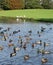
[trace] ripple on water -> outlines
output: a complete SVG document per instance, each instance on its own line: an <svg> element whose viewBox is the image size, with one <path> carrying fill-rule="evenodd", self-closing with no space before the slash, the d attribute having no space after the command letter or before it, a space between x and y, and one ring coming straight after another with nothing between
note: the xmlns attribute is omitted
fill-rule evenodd
<svg viewBox="0 0 53 65"><path fill-rule="evenodd" d="M0 45L1 45L5 48L1 51L0 52L0 65L41 65L41 63L42 55L40 54L35 53L37 52L37 48L40 48L41 50L42 47L38 45L36 46L35 47L33 50L31 44L36 42L37 41L42 40L42 42L46 41L47 42L51 44L51 45L46 48L46 50L51 50L53 53L53 24L48 25L45 23L36 23L24 22L26 23L14 24L0 24L1 28L2 26L3 28L4 29L0 30L0 32L6 29L9 27L10 27L10 31L4 32L7 33L9 34L7 35L11 34L12 36L9 36L10 37L6 40L8 41L1 40L2 36L0 36ZM18 42L18 37L19 35L22 36L24 42L25 41L26 43L26 39L24 37L25 35L29 35L28 31L31 30L32 30L32 35L29 37L33 39L32 40L31 39L27 45L27 46L26 50L22 48L20 51L17 51L16 56L10 58L10 53L14 52L13 51L13 47L9 47L8 45L9 43L9 39L12 39L14 41L12 43L17 47L18 46L19 48L20 44ZM48 54L50 55L46 55L42 56L48 58L48 62L42 65L52 65L53 63L53 54ZM41 37L38 37L37 31L40 31L42 25L44 27L47 29L42 33L41 32ZM31 57L29 59L25 61L24 59L24 55L28 55ZM13 35L12 35L13 32L13 31L17 30L15 31L19 30L22 31L18 33ZM48 29L52 27L52 30Z"/></svg>

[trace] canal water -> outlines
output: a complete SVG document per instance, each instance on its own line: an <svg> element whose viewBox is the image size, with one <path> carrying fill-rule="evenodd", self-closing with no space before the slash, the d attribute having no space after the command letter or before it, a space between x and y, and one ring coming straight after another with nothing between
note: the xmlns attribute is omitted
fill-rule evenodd
<svg viewBox="0 0 53 65"><path fill-rule="evenodd" d="M40 23L28 22L24 22L20 23L16 23L12 24L0 23L0 47L4 47L2 48L4 49L0 50L0 65L53 65L53 23L42 23L38 22ZM32 44L38 41L41 40L42 40L42 45L44 42L49 43L49 46L45 47L45 50L52 52L50 54L46 54L42 55L41 53L39 54L37 53L37 49L44 49L43 44L42 46L38 45L37 45L33 48L32 49ZM19 47L20 49L20 44L18 40L19 40L19 36L21 36L23 44L26 42L27 42L26 49L22 48L18 51L16 51L16 55L12 57L10 57L10 54L13 53L13 47L16 46L14 47ZM42 64L41 60L43 57L48 59L48 62ZM12 43L15 45L10 47L7 45L9 44L9 40L12 40ZM3 35L1 35L2 33L3 31L6 36L7 34L7 38L5 41ZM28 60L24 60L24 56L26 55L29 55L29 59ZM45 28L45 29L42 33L41 31L41 27ZM26 40L26 37L29 37L29 40ZM19 32L15 33L15 31L17 31L20 30ZM37 32L39 31L40 33L40 37L39 34ZM9 31L8 29L9 27ZM14 31L14 35L13 33Z"/></svg>

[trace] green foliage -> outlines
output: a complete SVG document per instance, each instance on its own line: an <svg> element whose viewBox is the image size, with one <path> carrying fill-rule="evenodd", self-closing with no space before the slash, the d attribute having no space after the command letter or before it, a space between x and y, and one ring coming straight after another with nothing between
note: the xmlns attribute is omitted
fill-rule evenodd
<svg viewBox="0 0 53 65"><path fill-rule="evenodd" d="M51 1L50 6L51 9L53 9L53 1Z"/></svg>
<svg viewBox="0 0 53 65"><path fill-rule="evenodd" d="M5 10L14 9L19 9L24 8L24 0L0 0L1 4L0 3L1 7L2 8Z"/></svg>
<svg viewBox="0 0 53 65"><path fill-rule="evenodd" d="M51 8L51 4L53 4L52 1L53 0L42 0L42 6L46 9L50 9Z"/></svg>
<svg viewBox="0 0 53 65"><path fill-rule="evenodd" d="M25 3L25 8L27 8L31 9L29 8L33 9L38 8L42 8L42 6L40 4L40 0L26 0Z"/></svg>
<svg viewBox="0 0 53 65"><path fill-rule="evenodd" d="M39 9L37 8L42 9L42 8L47 9L53 9L53 0L0 0L0 8L2 8L6 10L13 9L25 9L23 8L28 9Z"/></svg>
<svg viewBox="0 0 53 65"><path fill-rule="evenodd" d="M53 0L25 0L25 8L29 9L32 8L30 9L35 9L40 8L49 9L53 8Z"/></svg>

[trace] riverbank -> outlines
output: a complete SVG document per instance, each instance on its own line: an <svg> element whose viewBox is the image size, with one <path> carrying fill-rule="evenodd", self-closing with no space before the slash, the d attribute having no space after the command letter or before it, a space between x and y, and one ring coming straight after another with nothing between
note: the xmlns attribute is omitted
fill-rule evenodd
<svg viewBox="0 0 53 65"><path fill-rule="evenodd" d="M27 9L23 10L10 10L0 11L0 19L2 16L7 17L14 17L21 16L25 16L25 18L33 19L37 21L49 22L53 22L53 10L51 9Z"/></svg>

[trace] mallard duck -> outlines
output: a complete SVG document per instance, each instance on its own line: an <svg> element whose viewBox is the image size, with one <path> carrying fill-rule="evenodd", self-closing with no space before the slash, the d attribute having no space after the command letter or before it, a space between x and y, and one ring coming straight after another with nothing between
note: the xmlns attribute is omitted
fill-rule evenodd
<svg viewBox="0 0 53 65"><path fill-rule="evenodd" d="M7 45L10 47L15 45L11 43L10 43Z"/></svg>
<svg viewBox="0 0 53 65"><path fill-rule="evenodd" d="M38 41L35 43L38 44L42 45L42 40Z"/></svg>
<svg viewBox="0 0 53 65"><path fill-rule="evenodd" d="M49 46L49 43L44 42L44 47Z"/></svg>
<svg viewBox="0 0 53 65"><path fill-rule="evenodd" d="M24 44L23 47L26 51L26 44Z"/></svg>
<svg viewBox="0 0 53 65"><path fill-rule="evenodd" d="M43 53L47 54L50 54L50 51L46 51Z"/></svg>
<svg viewBox="0 0 53 65"><path fill-rule="evenodd" d="M43 49L41 49L39 50L42 55L44 55L45 54L45 50Z"/></svg>
<svg viewBox="0 0 53 65"><path fill-rule="evenodd" d="M11 39L9 40L10 44L13 40Z"/></svg>
<svg viewBox="0 0 53 65"><path fill-rule="evenodd" d="M41 32L45 32L43 31L47 28L41 27L41 28Z"/></svg>
<svg viewBox="0 0 53 65"><path fill-rule="evenodd" d="M3 50L3 47L0 46L0 50Z"/></svg>
<svg viewBox="0 0 53 65"><path fill-rule="evenodd" d="M15 50L18 51L21 49L19 47L15 47Z"/></svg>
<svg viewBox="0 0 53 65"><path fill-rule="evenodd" d="M29 30L28 33L32 33L32 30Z"/></svg>
<svg viewBox="0 0 53 65"><path fill-rule="evenodd" d="M32 40L32 38L28 37L26 37L26 41Z"/></svg>
<svg viewBox="0 0 53 65"><path fill-rule="evenodd" d="M24 58L24 60L28 60L29 59L29 55L25 55Z"/></svg>
<svg viewBox="0 0 53 65"><path fill-rule="evenodd" d="M16 56L16 53L12 53L11 52L10 57Z"/></svg>
<svg viewBox="0 0 53 65"><path fill-rule="evenodd" d="M33 49L36 45L34 42L32 45L32 47Z"/></svg>
<svg viewBox="0 0 53 65"><path fill-rule="evenodd" d="M47 58L43 58L42 57L41 62L44 63L48 62L48 59Z"/></svg>
<svg viewBox="0 0 53 65"><path fill-rule="evenodd" d="M49 46L49 43L46 43L46 46Z"/></svg>

